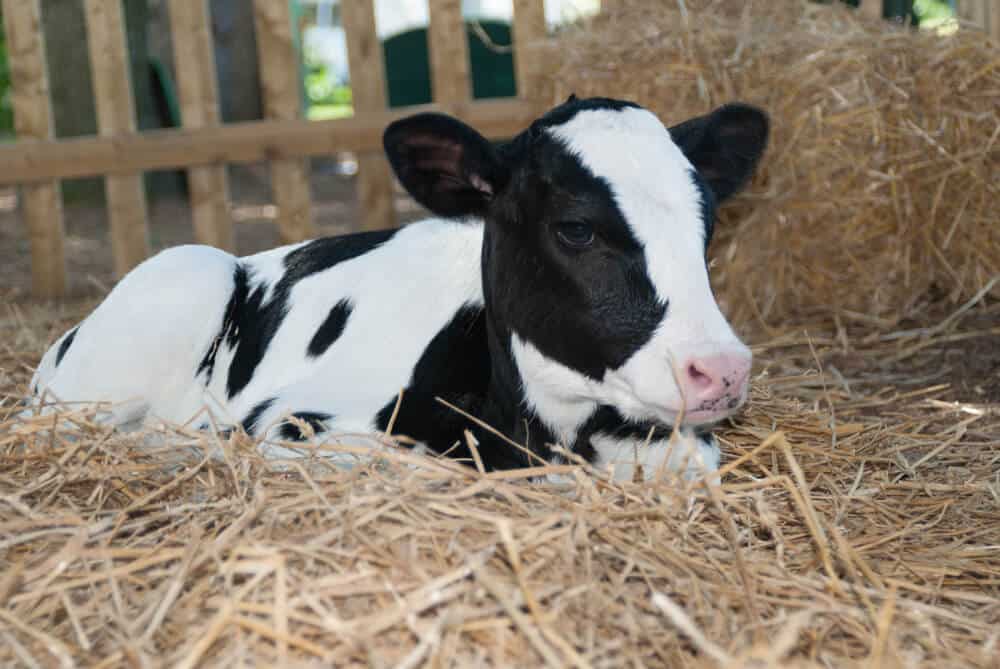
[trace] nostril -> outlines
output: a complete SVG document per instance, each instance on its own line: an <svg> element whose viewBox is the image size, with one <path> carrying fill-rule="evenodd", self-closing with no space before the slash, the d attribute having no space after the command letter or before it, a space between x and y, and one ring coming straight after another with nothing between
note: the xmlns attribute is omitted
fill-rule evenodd
<svg viewBox="0 0 1000 669"><path fill-rule="evenodd" d="M695 363L688 364L687 372L689 379L694 387L702 389L711 386L713 382L712 377L702 369Z"/></svg>

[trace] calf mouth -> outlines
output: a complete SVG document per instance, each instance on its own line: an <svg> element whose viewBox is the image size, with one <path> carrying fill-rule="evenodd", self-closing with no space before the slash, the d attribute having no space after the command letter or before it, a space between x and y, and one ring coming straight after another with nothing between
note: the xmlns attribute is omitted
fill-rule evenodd
<svg viewBox="0 0 1000 669"><path fill-rule="evenodd" d="M708 405L703 405L693 409L679 409L675 407L658 407L654 409L658 421L668 425L676 424L683 428L710 428L735 415L743 409L748 400L748 392L744 390L739 396L723 398Z"/></svg>

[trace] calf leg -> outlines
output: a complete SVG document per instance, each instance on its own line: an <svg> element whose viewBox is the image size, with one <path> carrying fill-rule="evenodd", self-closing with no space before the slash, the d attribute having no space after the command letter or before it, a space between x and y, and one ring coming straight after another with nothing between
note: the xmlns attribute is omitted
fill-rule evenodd
<svg viewBox="0 0 1000 669"><path fill-rule="evenodd" d="M111 423L122 425L151 413L169 422L185 422L198 412L206 400L203 385L196 379L198 364L217 336L233 287L237 260L228 253L206 246L183 246L170 248L143 262L123 278L100 305L83 322L58 339L43 357L30 387L36 397L49 401L93 403L110 403Z"/></svg>

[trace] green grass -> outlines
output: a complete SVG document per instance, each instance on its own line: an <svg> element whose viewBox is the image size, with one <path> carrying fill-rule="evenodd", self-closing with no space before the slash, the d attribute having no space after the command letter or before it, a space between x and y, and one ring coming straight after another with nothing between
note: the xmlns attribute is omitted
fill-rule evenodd
<svg viewBox="0 0 1000 669"><path fill-rule="evenodd" d="M353 116L353 109L352 105L338 104L311 104L307 111L307 118L310 120L326 120L343 118L347 118Z"/></svg>

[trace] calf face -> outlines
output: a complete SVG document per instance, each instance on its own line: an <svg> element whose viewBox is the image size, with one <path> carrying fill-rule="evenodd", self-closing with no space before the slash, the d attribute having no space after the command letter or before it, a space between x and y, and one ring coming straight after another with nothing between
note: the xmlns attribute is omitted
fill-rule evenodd
<svg viewBox="0 0 1000 669"><path fill-rule="evenodd" d="M385 150L401 182L420 203L441 216L482 218L486 223L482 261L484 298L492 337L515 367L524 402L559 438L570 441L600 406L614 406L627 420L703 426L729 415L745 401L751 357L720 312L709 285L705 254L712 232L716 204L733 194L747 180L766 144L768 125L764 113L745 105L729 105L668 130L653 114L629 103L604 99L578 100L572 97L508 143L495 146L457 119L426 113L395 122L385 133Z"/></svg>

